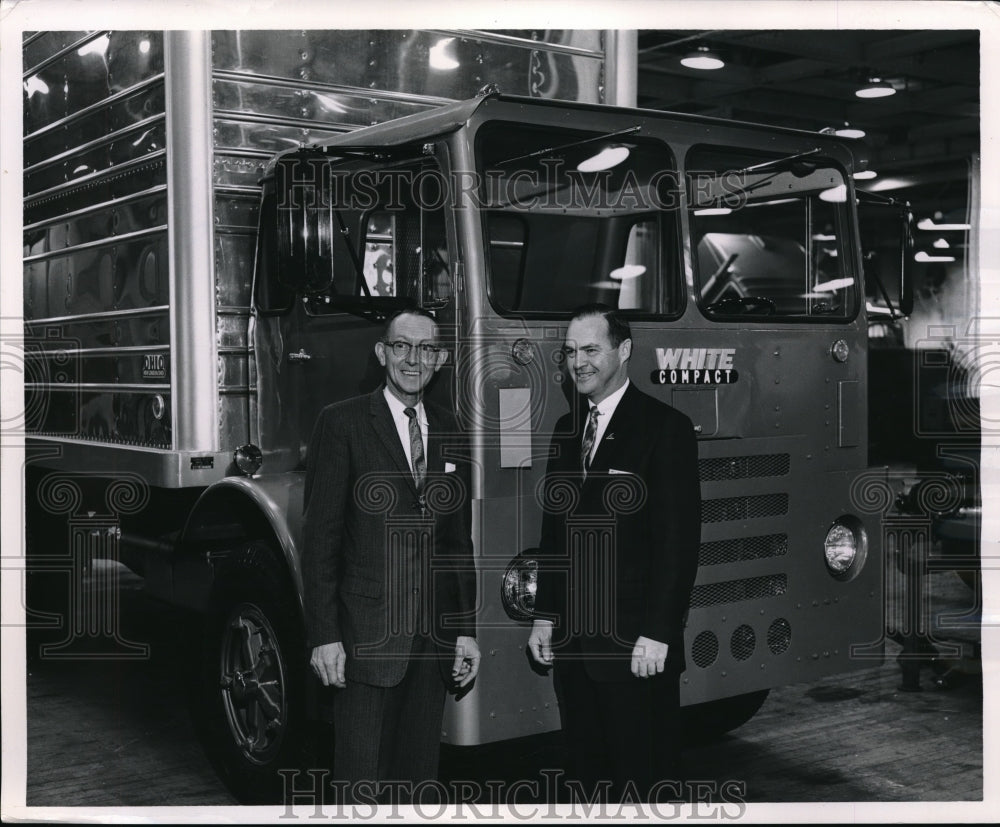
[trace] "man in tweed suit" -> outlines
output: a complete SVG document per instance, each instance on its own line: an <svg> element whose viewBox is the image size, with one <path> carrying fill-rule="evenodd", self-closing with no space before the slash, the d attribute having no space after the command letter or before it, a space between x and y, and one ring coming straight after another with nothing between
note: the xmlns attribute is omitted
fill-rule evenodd
<svg viewBox="0 0 1000 827"><path fill-rule="evenodd" d="M385 385L373 393L328 406L320 413L309 448L304 497L305 520L302 562L306 616L312 668L323 684L340 688L334 701L334 774L347 783L347 799L395 796L394 789L406 800L406 787L393 782L416 783L437 777L440 735L446 686L465 687L476 677L480 659L475 633L476 586L471 536L469 462L453 415L422 400L425 389L448 355L439 346L435 319L423 310L405 310L390 319L374 353L385 370Z"/></svg>
<svg viewBox="0 0 1000 827"><path fill-rule="evenodd" d="M553 665L572 774L585 787L588 798L594 793L635 800L655 793L658 782L677 778L679 676L685 667L683 628L698 564L700 529L700 491L695 430L683 413L641 392L627 377L632 343L630 324L605 304L579 307L568 325L564 350L567 370L587 402L558 422L545 484L572 487L574 504L568 514L551 508L544 513L534 623L528 646L536 662Z"/></svg>

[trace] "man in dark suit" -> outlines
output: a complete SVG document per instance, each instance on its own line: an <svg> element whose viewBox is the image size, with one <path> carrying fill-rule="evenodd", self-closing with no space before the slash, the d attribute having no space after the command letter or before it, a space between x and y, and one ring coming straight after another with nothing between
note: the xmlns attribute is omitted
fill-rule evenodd
<svg viewBox="0 0 1000 827"><path fill-rule="evenodd" d="M439 347L437 323L425 310L406 310L391 319L374 351L385 372L385 384L374 393L328 406L320 413L308 451L304 498L305 518L302 563L308 640L312 647L311 666L323 684L340 688L334 701L334 771L339 781L348 781L347 799L406 797L406 786L392 786L392 782L416 783L437 777L441 725L447 684L465 688L477 674L480 656L475 637L476 582L471 538L469 461L453 415L423 400L423 392L448 355Z"/></svg>
<svg viewBox="0 0 1000 827"><path fill-rule="evenodd" d="M588 791L618 798L655 795L657 781L677 778L679 676L685 667L683 629L696 572L700 537L700 492L695 431L687 416L642 392L629 382L627 369L632 347L629 324L607 305L589 305L576 310L568 326L565 347L566 368L587 403L558 421L546 478L549 506L544 513L534 622L528 646L538 664L553 665L572 776Z"/></svg>

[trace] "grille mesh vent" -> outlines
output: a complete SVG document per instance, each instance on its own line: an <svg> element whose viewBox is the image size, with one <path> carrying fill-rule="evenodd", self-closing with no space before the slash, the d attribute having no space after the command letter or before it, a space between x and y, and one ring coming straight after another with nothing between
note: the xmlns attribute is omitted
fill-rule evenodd
<svg viewBox="0 0 1000 827"><path fill-rule="evenodd" d="M699 472L702 482L781 476L788 474L790 466L790 454L772 454L764 455L733 457L707 458L699 461Z"/></svg>
<svg viewBox="0 0 1000 827"><path fill-rule="evenodd" d="M711 665L716 661L719 650L719 643L717 638L714 633L707 631L703 631L697 635L692 645L692 659L695 664L701 668L705 668Z"/></svg>
<svg viewBox="0 0 1000 827"><path fill-rule="evenodd" d="M789 494L771 494L724 498L703 501L701 511L701 522L708 523L783 515L788 512Z"/></svg>
<svg viewBox="0 0 1000 827"><path fill-rule="evenodd" d="M692 592L691 607L696 608L784 595L787 588L787 576L782 574L764 576L695 586Z"/></svg>
<svg viewBox="0 0 1000 827"><path fill-rule="evenodd" d="M785 556L788 550L788 538L786 534L772 534L755 537L738 538L709 542L701 545L699 555L699 566L705 566L725 564L736 562Z"/></svg>
<svg viewBox="0 0 1000 827"><path fill-rule="evenodd" d="M767 637L768 647L773 654L782 654L787 650L790 644L791 634L791 629L789 621L783 618L779 618L772 622L768 630Z"/></svg>

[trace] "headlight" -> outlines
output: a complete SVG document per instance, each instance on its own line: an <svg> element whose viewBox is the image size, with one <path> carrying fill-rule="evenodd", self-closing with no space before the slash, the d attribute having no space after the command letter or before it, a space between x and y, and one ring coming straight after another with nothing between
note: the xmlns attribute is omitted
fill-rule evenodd
<svg viewBox="0 0 1000 827"><path fill-rule="evenodd" d="M533 619L537 579L537 561L522 554L513 559L505 571L501 585L501 596L504 609L512 620L524 621Z"/></svg>
<svg viewBox="0 0 1000 827"><path fill-rule="evenodd" d="M826 565L831 574L838 579L850 579L857 574L864 562L867 551L867 537L863 527L858 519L848 514L837 519L827 532L824 542L824 552Z"/></svg>

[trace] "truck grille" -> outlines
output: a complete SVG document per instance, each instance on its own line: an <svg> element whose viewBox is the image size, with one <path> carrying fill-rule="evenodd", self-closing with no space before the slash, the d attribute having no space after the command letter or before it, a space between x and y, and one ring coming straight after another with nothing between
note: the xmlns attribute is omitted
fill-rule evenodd
<svg viewBox="0 0 1000 827"><path fill-rule="evenodd" d="M691 646L691 660L697 667L705 669L718 665L720 659L746 663L757 654L781 655L790 648L792 627L786 618L777 618L767 626L756 628L756 621L740 623L730 632L703 630L696 635ZM714 567L787 557L789 550L789 534L782 532L725 538L702 543L699 552L699 567ZM763 575L696 585L692 592L690 605L692 609L729 605L782 596L787 593L788 579L786 573L768 573ZM724 483L734 481L786 477L792 464L789 453L744 456L703 458L699 462L699 475L702 483ZM704 524L732 522L785 515L789 512L790 494L777 492L702 499L701 520ZM745 525L722 529L726 533L747 534ZM751 481L744 488L754 490ZM724 651L728 637L728 654Z"/></svg>

